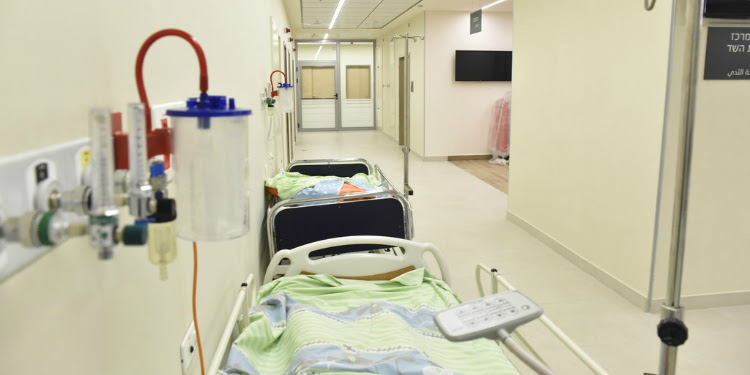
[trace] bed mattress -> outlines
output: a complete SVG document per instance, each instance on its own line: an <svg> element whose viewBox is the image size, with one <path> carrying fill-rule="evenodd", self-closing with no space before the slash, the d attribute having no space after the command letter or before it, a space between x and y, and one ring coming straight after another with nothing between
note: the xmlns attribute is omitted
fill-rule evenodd
<svg viewBox="0 0 750 375"><path fill-rule="evenodd" d="M280 278L263 286L260 291L258 305L251 309L250 323L232 345L224 372L230 374L410 374L428 375L435 374L509 375L518 373L497 344L490 340L482 339L459 343L450 342L439 332L433 321L433 314L460 302L446 284L423 269L417 269L386 281L368 281L340 279L329 275L304 275Z"/></svg>

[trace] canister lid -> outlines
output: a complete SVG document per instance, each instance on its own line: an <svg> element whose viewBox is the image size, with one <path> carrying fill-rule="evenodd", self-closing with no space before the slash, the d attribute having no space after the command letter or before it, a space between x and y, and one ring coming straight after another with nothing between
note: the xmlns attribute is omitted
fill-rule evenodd
<svg viewBox="0 0 750 375"><path fill-rule="evenodd" d="M171 110L167 110L167 115L177 117L197 117L201 118L218 117L247 116L251 115L251 110L247 109L239 109L235 108L235 103L234 98L228 98L225 96L217 96L202 94L197 98L189 98L186 103L187 109Z"/></svg>

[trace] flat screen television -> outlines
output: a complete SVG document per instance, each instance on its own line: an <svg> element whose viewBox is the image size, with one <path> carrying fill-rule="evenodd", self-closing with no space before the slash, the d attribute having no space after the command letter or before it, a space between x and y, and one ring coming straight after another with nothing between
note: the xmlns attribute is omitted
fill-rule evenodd
<svg viewBox="0 0 750 375"><path fill-rule="evenodd" d="M512 51L483 51L457 50L455 57L455 81L511 81L512 73Z"/></svg>
<svg viewBox="0 0 750 375"><path fill-rule="evenodd" d="M750 19L750 0L705 0L704 16L710 18L748 19Z"/></svg>

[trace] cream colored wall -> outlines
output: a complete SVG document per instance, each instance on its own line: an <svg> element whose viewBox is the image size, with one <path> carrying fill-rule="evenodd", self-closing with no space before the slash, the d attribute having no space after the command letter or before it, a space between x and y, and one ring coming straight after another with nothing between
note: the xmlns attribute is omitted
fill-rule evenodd
<svg viewBox="0 0 750 375"><path fill-rule="evenodd" d="M141 43L153 32L170 26L185 29L199 40L207 55L211 93L236 96L238 106L253 108L250 124L251 232L242 238L228 242L199 243L198 314L206 358L209 362L239 286L248 273L261 270L263 234L260 230L264 211L262 183L269 156L266 141L268 118L258 107L258 93L264 88L271 70L270 16L275 17L280 27L288 25L281 1L229 1L215 7L199 1L151 1L107 2L88 0L42 3L14 0L0 3L0 48L4 55L0 83L5 89L0 105L4 118L0 131L0 155L4 156L87 136L87 112L91 106L107 106L115 110L125 110L126 103L138 100L133 73L136 54ZM64 374L181 374L178 345L191 320L192 253L190 243L179 241L177 260L169 266L169 281L159 282L158 269L150 264L144 248L117 248L113 261L99 261L84 239L72 239L0 284L0 337L0 374L29 372ZM146 83L152 104L180 100L198 94L198 69L193 51L186 43L174 38L158 41L147 54L145 70ZM200 373L196 356L189 373Z"/></svg>
<svg viewBox="0 0 750 375"><path fill-rule="evenodd" d="M454 74L455 68L455 50L512 50L513 20L513 13L501 12L485 12L482 17L482 31L475 34L469 34L469 15L464 12L426 12L426 57L425 74L427 78L426 89L425 133L426 143L425 156L485 155L490 153L487 144L488 133L492 118L492 109L496 100L502 97L511 87L511 82L456 82Z"/></svg>
<svg viewBox="0 0 750 375"><path fill-rule="evenodd" d="M695 295L740 292L750 292L750 275L747 271L750 264L750 198L750 147L750 128L747 101L750 96L750 81L707 81L698 79L698 95L689 203L683 295ZM705 56L707 28L703 27L699 56ZM701 79L705 60L701 57L698 69ZM750 300L744 298L741 302L746 303Z"/></svg>
<svg viewBox="0 0 750 375"><path fill-rule="evenodd" d="M335 61L337 52L336 43L323 45L321 49L321 44L297 44L297 57L299 61ZM321 53L317 53L319 49Z"/></svg>
<svg viewBox="0 0 750 375"><path fill-rule="evenodd" d="M423 12L402 23L394 25L386 29L382 34L377 37L377 42L383 52L382 75L382 83L379 88L382 92L382 130L397 141L399 137L398 107L399 101L399 58L404 57L406 45L403 39L398 39L391 42L391 38L395 35L408 33L412 35L425 36L425 16ZM425 94L425 42L420 40L416 42L410 42L411 68L411 79L414 83L414 92L411 93L410 106L411 149L418 154L424 155L425 108L424 100Z"/></svg>
<svg viewBox="0 0 750 375"><path fill-rule="evenodd" d="M509 214L522 220L638 295L646 296L648 288L666 78L669 24L668 7L658 7L648 13L640 5L623 2L596 2L573 0L564 3L539 0L514 1L513 19L514 27L513 105L511 121L512 158L509 194Z"/></svg>

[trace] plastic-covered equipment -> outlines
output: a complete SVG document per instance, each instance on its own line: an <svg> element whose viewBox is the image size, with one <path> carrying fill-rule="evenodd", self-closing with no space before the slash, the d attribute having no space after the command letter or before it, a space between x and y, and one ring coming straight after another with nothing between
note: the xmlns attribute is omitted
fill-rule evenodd
<svg viewBox="0 0 750 375"><path fill-rule="evenodd" d="M292 111L294 107L294 102L293 85L286 83L279 83L277 88L278 94L277 107L281 112L288 113Z"/></svg>
<svg viewBox="0 0 750 375"><path fill-rule="evenodd" d="M489 132L488 139L488 147L493 157L490 161L490 163L506 165L509 154L510 115L511 101L511 91L508 91L503 98L497 100L493 108L492 121Z"/></svg>
<svg viewBox="0 0 750 375"><path fill-rule="evenodd" d="M235 108L234 99L228 99L224 96L210 96L202 93L199 98L189 98L186 109L166 111L173 125L173 145L177 209L180 214L177 220L177 235L182 238L194 241L199 240L225 240L238 237L246 233L249 229L248 198L248 121L251 110Z"/></svg>

